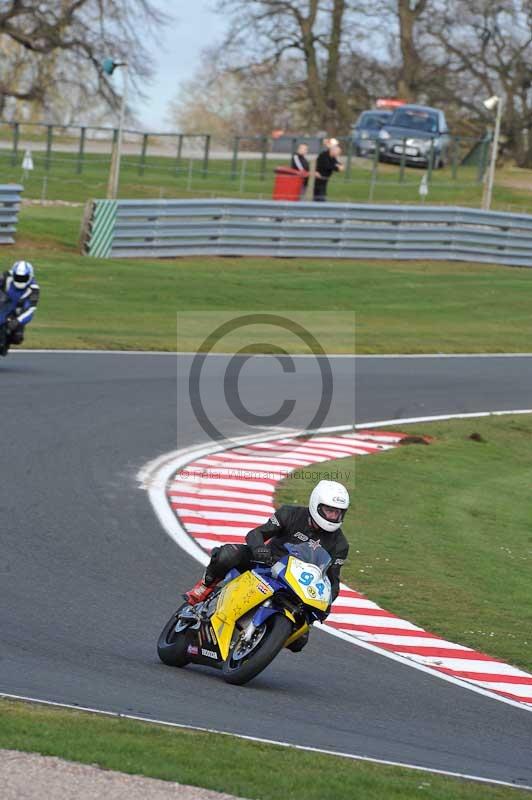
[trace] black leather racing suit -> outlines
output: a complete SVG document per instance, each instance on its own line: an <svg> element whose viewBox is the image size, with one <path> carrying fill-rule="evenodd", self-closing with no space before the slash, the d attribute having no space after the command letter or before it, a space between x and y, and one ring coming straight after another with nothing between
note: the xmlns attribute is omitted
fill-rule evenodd
<svg viewBox="0 0 532 800"><path fill-rule="evenodd" d="M307 507L292 505L282 505L268 521L252 530L246 536L247 545L224 545L214 550L205 574L205 581L208 585L217 579L221 579L232 569L243 571L250 568L253 562L252 551L268 542L275 560L286 554L284 543L297 544L311 539L320 542L321 546L331 555L332 561L327 573L331 583L333 601L339 593L340 571L348 555L349 545L341 529L331 533L315 528Z"/></svg>

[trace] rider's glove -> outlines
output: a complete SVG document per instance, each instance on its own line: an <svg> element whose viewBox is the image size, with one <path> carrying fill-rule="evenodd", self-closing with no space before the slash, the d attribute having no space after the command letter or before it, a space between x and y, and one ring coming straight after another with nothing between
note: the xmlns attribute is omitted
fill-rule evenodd
<svg viewBox="0 0 532 800"><path fill-rule="evenodd" d="M8 319L6 326L9 333L12 333L18 329L20 323L16 317L11 317L13 318Z"/></svg>
<svg viewBox="0 0 532 800"><path fill-rule="evenodd" d="M271 548L269 545L262 545L252 548L252 560L256 562L264 564L270 566L274 563L274 560Z"/></svg>

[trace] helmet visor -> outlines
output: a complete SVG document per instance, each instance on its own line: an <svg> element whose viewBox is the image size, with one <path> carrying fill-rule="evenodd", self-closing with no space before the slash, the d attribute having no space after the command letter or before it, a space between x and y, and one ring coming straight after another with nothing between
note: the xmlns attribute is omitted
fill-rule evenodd
<svg viewBox="0 0 532 800"><path fill-rule="evenodd" d="M322 517L328 521L333 523L340 522L343 520L345 513L345 509L338 508L328 505L324 504L320 504L318 508L319 512Z"/></svg>
<svg viewBox="0 0 532 800"><path fill-rule="evenodd" d="M13 284L17 289L21 289L25 288L28 284L30 279L30 275L19 275L15 274L13 277Z"/></svg>

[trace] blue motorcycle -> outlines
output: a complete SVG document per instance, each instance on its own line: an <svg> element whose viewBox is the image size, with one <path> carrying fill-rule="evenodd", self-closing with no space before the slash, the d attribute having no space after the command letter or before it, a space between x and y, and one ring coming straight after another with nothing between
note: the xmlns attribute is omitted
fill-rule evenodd
<svg viewBox="0 0 532 800"><path fill-rule="evenodd" d="M6 293L0 290L0 356L6 357L11 343L10 338L10 324L13 319L15 319L13 303Z"/></svg>

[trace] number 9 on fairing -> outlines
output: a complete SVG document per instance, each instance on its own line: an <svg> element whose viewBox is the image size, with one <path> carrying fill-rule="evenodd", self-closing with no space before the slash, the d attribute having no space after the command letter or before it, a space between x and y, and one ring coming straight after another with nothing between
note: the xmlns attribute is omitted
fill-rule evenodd
<svg viewBox="0 0 532 800"><path fill-rule="evenodd" d="M300 574L299 581L300 583L305 586L309 586L313 581L314 577L311 572L304 571Z"/></svg>

